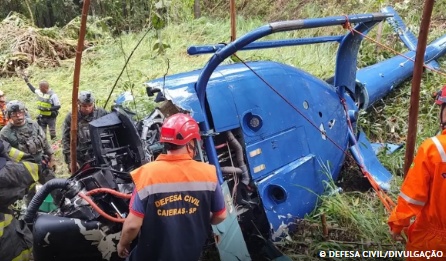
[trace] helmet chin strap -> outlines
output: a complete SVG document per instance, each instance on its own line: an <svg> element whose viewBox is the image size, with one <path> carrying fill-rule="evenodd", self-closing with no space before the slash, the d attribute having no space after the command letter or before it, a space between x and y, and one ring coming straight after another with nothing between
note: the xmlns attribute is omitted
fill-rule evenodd
<svg viewBox="0 0 446 261"><path fill-rule="evenodd" d="M190 143L188 143L187 142L186 147L188 153L191 157L192 158L196 157L195 156L195 146Z"/></svg>
<svg viewBox="0 0 446 261"><path fill-rule="evenodd" d="M193 145L190 143L187 144L186 147L188 153L194 160L194 157L198 154L200 162L204 162L204 159L203 152L200 145L201 145L197 139L194 139L194 145Z"/></svg>

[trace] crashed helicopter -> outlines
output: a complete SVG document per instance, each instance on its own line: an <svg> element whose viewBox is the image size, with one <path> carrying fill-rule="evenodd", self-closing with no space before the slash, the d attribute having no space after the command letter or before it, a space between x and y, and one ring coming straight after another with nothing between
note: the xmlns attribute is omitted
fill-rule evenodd
<svg viewBox="0 0 446 261"><path fill-rule="evenodd" d="M110 114L90 123L90 130L95 160L68 179L56 179L45 184L30 203L24 218L33 228L34 242L34 260L39 261L64 260L121 260L115 251L124 219L128 213L129 196L134 188L129 172L162 153L164 147L158 141L160 129L164 118L177 112L189 112L199 123L204 143L196 158L214 165L226 199L228 218L222 223L212 228L219 239L217 246L222 260L250 260L256 251L285 236L293 230L295 221L314 210L318 196L324 192L324 182L330 178L337 180L348 149L361 167L371 174L375 182L384 190L388 190L392 176L379 162L369 141L356 125L358 110L365 109L384 97L398 85L412 75L414 64L400 55L360 70L356 68L358 49L363 38L361 34L350 32L344 35L267 41L257 41L266 36L280 32L320 27L336 26L352 23L356 31L366 34L378 23L385 20L392 24L410 50L404 56L415 58L416 39L392 8L386 8L379 13L295 20L271 23L255 29L227 45L192 46L187 50L190 55L214 53L205 66L200 70L173 75L147 82L146 89L149 96L157 95L158 107L141 121L134 122L127 112L117 104ZM264 61L219 65L237 51L324 43L338 43L335 76L326 82L298 68L276 62ZM425 63L438 68L436 60L446 52L446 35L428 45L425 55ZM63 197L57 210L51 213L39 213L38 208L49 193L55 189L62 190ZM269 251L269 259L281 257L280 252ZM265 240L259 243L259 237Z"/></svg>

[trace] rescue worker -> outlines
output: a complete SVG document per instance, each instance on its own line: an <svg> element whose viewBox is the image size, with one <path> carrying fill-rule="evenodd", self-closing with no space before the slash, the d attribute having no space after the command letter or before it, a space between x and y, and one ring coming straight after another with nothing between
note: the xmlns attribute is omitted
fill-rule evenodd
<svg viewBox="0 0 446 261"><path fill-rule="evenodd" d="M1 109L0 116L0 130L8 123L8 119L6 111L6 97L3 91L0 90L0 111Z"/></svg>
<svg viewBox="0 0 446 261"><path fill-rule="evenodd" d="M130 212L124 223L120 240L118 244L118 255L123 258L128 256L131 261L155 260L184 261L197 261L200 255L210 230L210 225L222 222L226 217L226 209L221 188L218 182L215 166L193 160L200 136L198 125L194 119L185 114L177 113L166 119L161 128L160 142L164 143L167 154L162 154L153 162L148 163L131 172L135 186L130 205ZM129 256L130 244L136 237L139 233L138 243Z"/></svg>
<svg viewBox="0 0 446 261"><path fill-rule="evenodd" d="M93 158L92 148L89 130L89 123L94 120L106 115L108 113L105 109L95 107L95 98L90 91L81 91L78 96L78 126L76 155L78 168ZM70 149L71 113L70 111L64 120L62 141L64 158L65 161L68 165L68 170L73 173L77 170L70 171Z"/></svg>
<svg viewBox="0 0 446 261"><path fill-rule="evenodd" d="M38 124L42 127L43 131L46 133L48 127L51 139L52 140L56 140L56 121L61 105L57 95L50 87L48 82L44 80L40 81L39 85L39 89L37 89L31 84L25 75L24 79L28 86L31 91L37 95L38 100L37 104L38 112L37 120Z"/></svg>
<svg viewBox="0 0 446 261"><path fill-rule="evenodd" d="M34 121L25 117L26 111L25 105L21 102L17 100L14 100L7 103L7 115L10 121L0 132L0 138L3 140L8 142L11 146L32 156L35 163L39 164L44 161L53 168L55 165L55 161L52 148L51 148L41 127ZM25 201L28 204L32 197L35 193L35 189L28 194ZM45 182L55 177L53 172L49 172Z"/></svg>
<svg viewBox="0 0 446 261"><path fill-rule="evenodd" d="M6 155L7 149L7 143L0 140L0 230L0 260L5 261L12 261L17 260L26 261L31 260L32 242L32 236L31 232L23 221L19 221L14 217L12 209L9 207L16 201L22 199L27 192L34 187L36 183L41 177L41 173L42 167L37 164L25 161L19 162L14 162ZM15 150L13 147L9 154L22 155L25 153Z"/></svg>
<svg viewBox="0 0 446 261"><path fill-rule="evenodd" d="M412 164L401 187L397 205L388 220L392 237L396 240L402 241L401 233L403 229L408 228L407 232L408 240L406 244L406 250L411 251L420 251L433 250L446 252L446 209L442 201L446 196L446 191L444 188L444 184L446 177L446 101L446 84L438 94L436 99L436 103L441 106L440 117L440 124L442 132L438 135L424 141L419 148ZM416 258L410 257L405 260L425 260L425 258ZM415 221L411 223L412 217L415 217Z"/></svg>

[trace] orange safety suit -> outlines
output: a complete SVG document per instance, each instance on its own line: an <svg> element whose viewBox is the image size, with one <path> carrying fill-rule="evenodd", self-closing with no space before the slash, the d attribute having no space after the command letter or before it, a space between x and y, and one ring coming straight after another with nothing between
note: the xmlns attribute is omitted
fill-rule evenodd
<svg viewBox="0 0 446 261"><path fill-rule="evenodd" d="M6 113L6 103L2 103L4 104L0 105L0 129L4 127L8 122L8 119Z"/></svg>
<svg viewBox="0 0 446 261"><path fill-rule="evenodd" d="M398 203L388 220L388 224L393 232L399 232L408 226L408 241L406 245L406 250L411 251L422 251L433 250L446 252L446 209L444 201L446 197L446 130L443 130L441 134L425 140L419 148L416 156L402 185L398 199ZM409 257L405 260L426 260L426 258ZM411 217L415 217L415 221L411 224Z"/></svg>

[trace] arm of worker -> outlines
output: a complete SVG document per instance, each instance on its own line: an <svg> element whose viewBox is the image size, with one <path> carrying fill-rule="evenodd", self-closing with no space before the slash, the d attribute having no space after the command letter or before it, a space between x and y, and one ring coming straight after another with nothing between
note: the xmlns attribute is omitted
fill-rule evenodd
<svg viewBox="0 0 446 261"><path fill-rule="evenodd" d="M70 142L71 122L71 113L68 113L68 114L65 119L63 124L62 139L62 144L63 150L64 160L66 164L70 165Z"/></svg>
<svg viewBox="0 0 446 261"><path fill-rule="evenodd" d="M429 170L434 170L435 166L427 160L426 146L421 145L401 187L397 205L389 217L388 222L391 232L393 238L396 238L400 236L402 230L410 225L411 219L413 217L420 213L428 200L430 187L430 174Z"/></svg>
<svg viewBox="0 0 446 261"><path fill-rule="evenodd" d="M61 106L59 105L57 106L53 106L48 110L53 111L58 111L59 110Z"/></svg>
<svg viewBox="0 0 446 261"><path fill-rule="evenodd" d="M17 149L11 146L10 145L10 144L5 141L2 141L4 145L5 149L5 153L10 160L15 162L26 161L32 162L34 161L34 157L31 155Z"/></svg>
<svg viewBox="0 0 446 261"><path fill-rule="evenodd" d="M140 230L142 223L143 219L142 218L135 215L131 212L130 213L124 223L122 231L120 240L118 244L118 253L119 257L124 258L125 258L129 255L130 251L130 245L132 241L136 238Z"/></svg>
<svg viewBox="0 0 446 261"><path fill-rule="evenodd" d="M10 161L6 161L5 165L0 169L0 212L5 210L12 204L16 201L22 198L28 191L31 185L35 183L38 179L39 165L29 162L25 162L17 163Z"/></svg>
<svg viewBox="0 0 446 261"><path fill-rule="evenodd" d="M121 258L125 258L129 255L130 251L130 245L137 236L141 228L143 221L145 209L144 204L140 199L136 190L135 190L132 195L130 203L130 209L129 207L130 212L124 223L122 231L120 240L118 244L118 254Z"/></svg>
<svg viewBox="0 0 446 261"><path fill-rule="evenodd" d="M52 107L48 110L53 111L57 111L61 108L61 104L56 93L53 93L51 96L51 101Z"/></svg>
<svg viewBox="0 0 446 261"><path fill-rule="evenodd" d="M26 76L22 79L24 79L29 89L34 93L35 93L36 89L29 81L28 77Z"/></svg>
<svg viewBox="0 0 446 261"><path fill-rule="evenodd" d="M217 182L217 185L212 199L211 208L211 223L212 225L216 225L220 223L226 218L227 214L226 210L225 203L221 187Z"/></svg>

